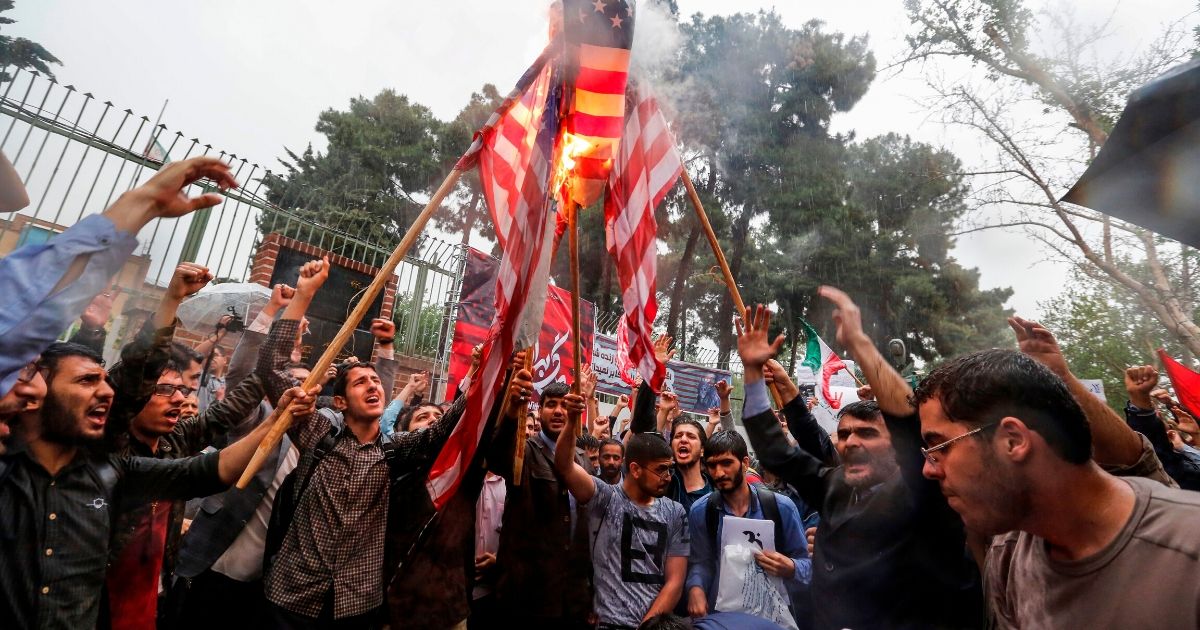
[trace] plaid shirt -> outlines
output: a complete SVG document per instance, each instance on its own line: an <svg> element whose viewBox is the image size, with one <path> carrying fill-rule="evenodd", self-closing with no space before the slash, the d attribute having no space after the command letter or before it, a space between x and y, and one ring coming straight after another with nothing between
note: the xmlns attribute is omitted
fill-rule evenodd
<svg viewBox="0 0 1200 630"><path fill-rule="evenodd" d="M299 503L279 553L265 582L268 600L294 613L317 618L328 592L333 589L334 619L366 613L382 605L384 592L383 575L384 543L390 476L384 451L392 451L398 472L412 470L435 458L462 413L460 407L450 411L426 430L394 434L387 442L380 433L372 442L360 443L353 433L342 428L331 451L319 462ZM334 411L324 409L309 416L294 419L288 435L303 452L314 448L340 419ZM294 340L298 322L294 320L278 320L270 333ZM308 473L309 462L304 458L295 471L298 487Z"/></svg>

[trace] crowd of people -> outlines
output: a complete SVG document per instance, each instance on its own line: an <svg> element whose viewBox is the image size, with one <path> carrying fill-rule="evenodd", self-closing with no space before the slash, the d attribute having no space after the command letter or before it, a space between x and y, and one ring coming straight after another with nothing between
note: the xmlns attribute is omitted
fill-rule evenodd
<svg viewBox="0 0 1200 630"><path fill-rule="evenodd" d="M727 382L716 385L720 403L703 422L681 412L677 397L640 382L606 415L598 410L595 375L585 368L578 390L553 382L537 393L521 352L512 359L510 383L492 410L478 458L451 500L436 509L425 486L432 465L462 416L472 372L446 404L432 401L429 374L414 373L396 395L395 325L385 318L372 321L373 361L345 360L315 380L298 352L308 310L330 274L328 259L303 264L294 287L280 284L225 356L226 328L193 346L176 339L179 304L214 279L208 269L187 261L177 267L154 313L127 339L111 367L102 358L112 297L108 282L134 250L136 233L153 218L177 217L221 201L215 192L188 199L183 190L204 178L225 190L238 185L219 159L196 158L167 165L148 182L44 244L22 247L0 261L0 395L0 628L521 628L678 629L1196 627L1200 612L1200 537L1190 533L1190 519L1200 518L1200 430L1191 411L1172 399L1153 366L1129 367L1124 419L1073 376L1051 332L1033 321L1011 318L1018 348L975 352L938 365L914 389L880 354L850 296L830 286L819 291L832 307L837 339L863 372L862 400L840 408L834 434L822 430L797 384L775 359L786 338L768 336L771 314L760 305L737 320L737 350L745 371L741 430L735 425ZM245 488L231 488L284 408L293 422ZM669 338L655 345L660 361L672 358Z"/></svg>

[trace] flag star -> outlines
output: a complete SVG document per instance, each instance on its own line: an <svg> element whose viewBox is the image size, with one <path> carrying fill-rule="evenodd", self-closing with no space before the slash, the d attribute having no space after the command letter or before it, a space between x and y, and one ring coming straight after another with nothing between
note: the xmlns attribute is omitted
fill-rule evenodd
<svg viewBox="0 0 1200 630"><path fill-rule="evenodd" d="M611 19L613 29L614 28L621 28L621 24L622 24L624 20L618 16L614 15Z"/></svg>
<svg viewBox="0 0 1200 630"><path fill-rule="evenodd" d="M606 4L603 0L596 0L592 5L596 12L604 13L605 8Z"/></svg>

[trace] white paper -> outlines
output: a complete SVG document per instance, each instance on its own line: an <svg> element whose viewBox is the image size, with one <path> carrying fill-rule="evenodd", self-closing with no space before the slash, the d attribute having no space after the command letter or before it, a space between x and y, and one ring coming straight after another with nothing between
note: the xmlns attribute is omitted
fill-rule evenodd
<svg viewBox="0 0 1200 630"><path fill-rule="evenodd" d="M738 544L751 547L757 551L775 551L774 526L773 522L769 520L751 519L725 515L722 521L720 549L732 544Z"/></svg>

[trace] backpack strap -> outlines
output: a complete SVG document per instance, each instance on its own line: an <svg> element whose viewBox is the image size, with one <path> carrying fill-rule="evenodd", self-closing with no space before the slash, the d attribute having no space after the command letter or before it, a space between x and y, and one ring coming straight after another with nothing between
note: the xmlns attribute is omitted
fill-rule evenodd
<svg viewBox="0 0 1200 630"><path fill-rule="evenodd" d="M705 511L705 520L708 537L712 542L712 544L715 548L719 543L718 538L718 528L720 520L720 493L714 489L708 496L708 500Z"/></svg>
<svg viewBox="0 0 1200 630"><path fill-rule="evenodd" d="M762 484L758 484L755 488L757 493L761 509L765 518L772 521L774 525L774 532L776 548L778 550L784 539L782 519L778 505L776 494Z"/></svg>
<svg viewBox="0 0 1200 630"><path fill-rule="evenodd" d="M301 482L296 488L294 505L297 507L319 464L326 455L335 448L337 439L341 428L331 423L330 429L307 455L308 459L308 467Z"/></svg>

